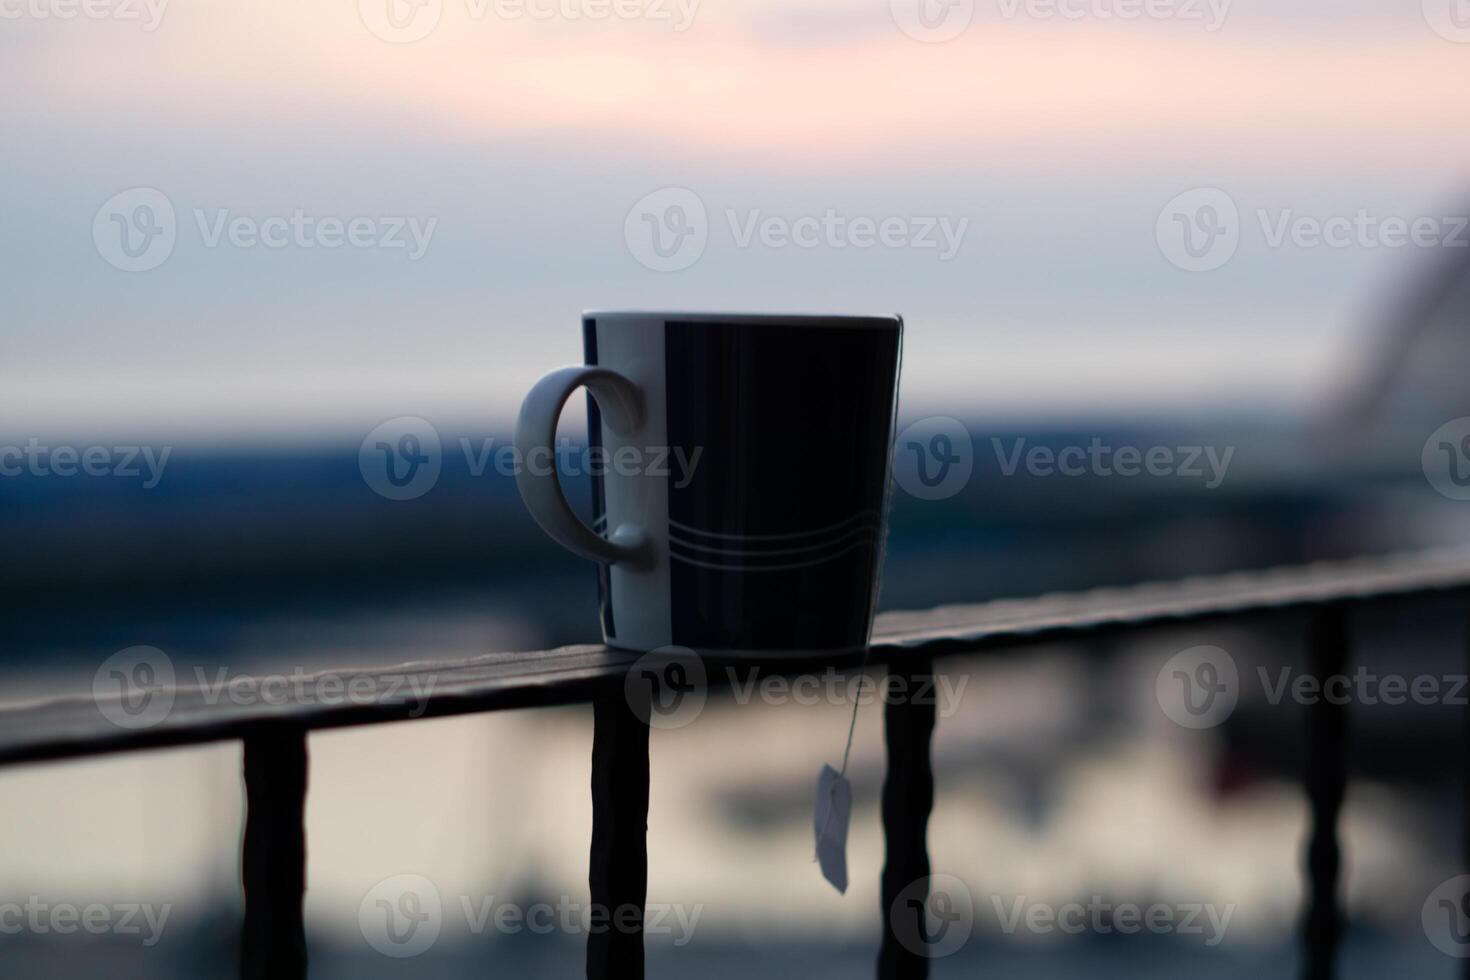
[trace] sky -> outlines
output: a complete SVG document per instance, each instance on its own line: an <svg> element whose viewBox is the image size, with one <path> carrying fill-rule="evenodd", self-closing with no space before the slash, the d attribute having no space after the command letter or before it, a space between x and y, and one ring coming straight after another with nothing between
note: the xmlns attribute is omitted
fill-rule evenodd
<svg viewBox="0 0 1470 980"><path fill-rule="evenodd" d="M1457 246L1453 217L1470 209L1470 129L1463 125L1463 90L1470 77L1470 11L1464 1L1094 0L371 0L327 2L162 0L81 0L0 0L0 166L6 174L0 331L0 438L314 439L357 436L391 416L503 427L541 373L580 360L579 311L620 307L904 314L904 410L1060 417L1224 411L1309 412L1361 370L1365 336L1435 249ZM1388 218L1436 223L1425 244L1386 245ZM1324 245L1312 227L1362 216L1343 242ZM1203 260L1179 251L1184 230L1213 238Z"/></svg>

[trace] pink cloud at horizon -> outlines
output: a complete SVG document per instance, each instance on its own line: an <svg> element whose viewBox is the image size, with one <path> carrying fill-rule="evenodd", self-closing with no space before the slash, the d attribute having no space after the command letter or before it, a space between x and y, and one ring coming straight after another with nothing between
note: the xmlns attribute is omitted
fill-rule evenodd
<svg viewBox="0 0 1470 980"><path fill-rule="evenodd" d="M388 45L371 35L350 9L269 5L195 20L185 8L157 34L128 37L98 32L70 37L66 46L16 44L8 71L51 116L173 134L242 126L267 143L273 131L331 121L347 130L382 131L388 118L388 137L451 143L496 137L608 139L611 154L632 143L692 160L711 157L791 171L829 166L836 154L852 169L915 156L978 158L994 166L1128 167L1150 162L1217 164L1252 171L1331 160L1338 166L1395 171L1414 153L1470 165L1470 130L1452 125L1467 72L1467 50L1432 36L1356 33L1327 46L1252 34L1135 30L1116 23L1059 31L1022 23L991 24L944 45L919 44L894 31L858 33L834 45L800 45L751 33L747 21L710 16L673 39L647 25L605 27L447 18L433 35L413 45Z"/></svg>

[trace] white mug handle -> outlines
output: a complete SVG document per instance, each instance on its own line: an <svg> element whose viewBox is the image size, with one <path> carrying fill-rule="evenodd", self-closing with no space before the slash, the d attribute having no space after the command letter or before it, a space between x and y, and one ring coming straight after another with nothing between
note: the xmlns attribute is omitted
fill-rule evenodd
<svg viewBox="0 0 1470 980"><path fill-rule="evenodd" d="M541 379L525 397L516 425L514 443L520 462L516 476L517 487L533 519L559 544L582 557L610 564L620 563L636 567L653 564L652 544L644 528L631 524L620 524L607 539L596 534L574 514L563 493L554 464L557 423L565 403L576 389L585 386L596 400L606 427L620 436L631 436L640 428L644 417L641 392L631 381L610 369L588 366L558 368ZM533 452L547 460L547 466L530 466Z"/></svg>

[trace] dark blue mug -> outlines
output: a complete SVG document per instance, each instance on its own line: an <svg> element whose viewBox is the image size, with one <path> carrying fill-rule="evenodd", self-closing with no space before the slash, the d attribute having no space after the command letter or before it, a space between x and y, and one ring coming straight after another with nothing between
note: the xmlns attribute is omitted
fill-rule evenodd
<svg viewBox="0 0 1470 980"><path fill-rule="evenodd" d="M537 382L522 406L514 439L522 461L551 459L561 408L578 387L588 388L589 459L594 522L590 528L572 513L552 466L521 465L516 480L530 513L552 538L579 555L598 561L603 638L609 646L644 651L677 645L712 654L769 656L858 649L869 642L885 541L903 321L898 317L597 311L583 314L585 366L561 368Z"/></svg>

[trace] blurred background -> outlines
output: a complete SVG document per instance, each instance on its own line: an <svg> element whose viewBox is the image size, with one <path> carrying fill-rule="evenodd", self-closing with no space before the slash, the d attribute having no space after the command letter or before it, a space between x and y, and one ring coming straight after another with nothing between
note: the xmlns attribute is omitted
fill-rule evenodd
<svg viewBox="0 0 1470 980"><path fill-rule="evenodd" d="M0 0L0 162L5 176L0 265L0 702L87 694L104 659L139 643L164 649L181 675L391 664L597 641L594 572L537 530L495 459L526 389L549 368L581 361L580 310L588 307L903 313L906 323L899 429L964 433L966 470L940 494L918 493L902 437L881 603L897 610L1462 542L1469 536L1470 394L1461 380L1470 342L1470 130L1461 124L1470 64L1470 11L1461 0L1386 5L1375 0L782 0L256 0ZM965 690L935 734L934 869L964 881L977 898L975 936L933 975L1216 977L1293 972L1306 806L1299 788L1301 709L1251 695L1223 726L1196 732L1170 722L1153 696L1159 664L1201 642L1226 648L1246 672L1297 662L1299 631L1163 630L1124 644L1039 648L944 668ZM445 903L586 901L591 711L547 709L333 732L312 737L308 919L314 976L576 976L583 936L474 933L462 919L415 962L383 958L364 940L358 906L383 878L410 873L431 879ZM703 909L687 945L650 936L650 976L846 977L869 973L878 932L882 710L859 711L853 757L852 889L839 897L811 865L811 782L822 763L840 760L849 708L714 700L692 726L654 734L649 900ZM237 745L0 770L0 903L145 903L172 909L154 945L133 936L0 931L4 976L233 976L241 799ZM1345 819L1348 977L1455 975L1419 924L1424 897L1455 870L1461 708L1438 703L1361 712ZM1055 905L1092 898L1233 905L1224 938L1008 933L990 898ZM1411 676L1462 672L1463 626L1454 605L1424 601L1364 619L1360 662ZM437 476L407 500L384 494L374 437L421 421L435 434ZM1017 461L1024 450L1169 449L1169 468L1130 475L1094 463L1073 475ZM578 405L562 421L572 457L586 427ZM563 474L574 503L590 504L585 475Z"/></svg>

